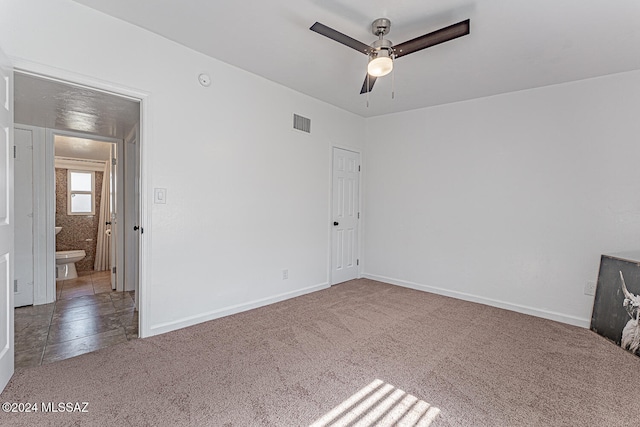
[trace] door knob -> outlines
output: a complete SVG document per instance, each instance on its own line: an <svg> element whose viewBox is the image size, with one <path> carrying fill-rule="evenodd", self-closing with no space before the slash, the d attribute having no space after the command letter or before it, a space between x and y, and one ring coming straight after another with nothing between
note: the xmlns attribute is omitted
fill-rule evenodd
<svg viewBox="0 0 640 427"><path fill-rule="evenodd" d="M339 224L339 223L340 222L334 221L333 225L336 226L340 225Z"/></svg>
<svg viewBox="0 0 640 427"><path fill-rule="evenodd" d="M133 230L136 231L139 229L139 225L138 227L137 225L133 227Z"/></svg>
<svg viewBox="0 0 640 427"><path fill-rule="evenodd" d="M105 225L109 225L113 224L109 221L105 222Z"/></svg>

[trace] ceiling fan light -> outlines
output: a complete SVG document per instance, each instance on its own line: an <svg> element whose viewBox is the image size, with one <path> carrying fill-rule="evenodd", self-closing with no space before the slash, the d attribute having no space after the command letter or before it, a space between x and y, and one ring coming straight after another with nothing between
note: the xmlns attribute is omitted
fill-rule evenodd
<svg viewBox="0 0 640 427"><path fill-rule="evenodd" d="M393 61L391 57L390 57L386 54L379 55L369 61L367 69L368 73L372 76L379 77L384 76L388 74L392 71L393 67Z"/></svg>

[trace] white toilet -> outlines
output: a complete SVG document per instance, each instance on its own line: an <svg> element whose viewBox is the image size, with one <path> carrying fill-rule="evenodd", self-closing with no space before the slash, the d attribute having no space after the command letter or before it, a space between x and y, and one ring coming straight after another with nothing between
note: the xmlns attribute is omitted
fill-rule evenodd
<svg viewBox="0 0 640 427"><path fill-rule="evenodd" d="M76 269L75 263L83 259L86 255L85 250L71 250L67 251L56 251L55 255L56 261L56 281L72 279L78 277Z"/></svg>

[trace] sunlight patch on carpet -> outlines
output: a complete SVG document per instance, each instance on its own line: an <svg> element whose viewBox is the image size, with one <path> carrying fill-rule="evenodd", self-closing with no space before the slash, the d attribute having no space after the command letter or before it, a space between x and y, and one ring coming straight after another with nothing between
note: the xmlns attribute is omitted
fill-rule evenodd
<svg viewBox="0 0 640 427"><path fill-rule="evenodd" d="M377 379L354 394L313 423L310 427L329 427L356 426L360 427L373 426L408 426L425 427L429 426L440 412L440 410L417 398L381 380Z"/></svg>

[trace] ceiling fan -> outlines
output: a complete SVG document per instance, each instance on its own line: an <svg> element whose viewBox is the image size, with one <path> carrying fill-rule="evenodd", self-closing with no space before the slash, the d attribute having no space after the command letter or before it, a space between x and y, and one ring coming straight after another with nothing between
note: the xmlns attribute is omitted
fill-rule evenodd
<svg viewBox="0 0 640 427"><path fill-rule="evenodd" d="M390 32L390 20L386 18L379 18L372 22L372 33L379 38L370 45L365 44L318 22L311 26L309 29L369 56L367 74L360 93L366 93L371 91L377 78L386 75L392 71L394 59L398 58L441 43L469 34L470 30L470 20L468 19L426 34L394 46L392 42L383 37Z"/></svg>

